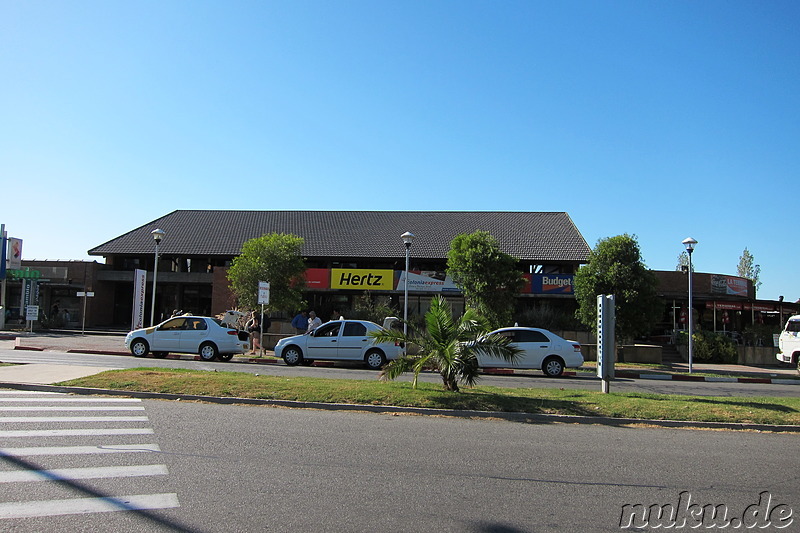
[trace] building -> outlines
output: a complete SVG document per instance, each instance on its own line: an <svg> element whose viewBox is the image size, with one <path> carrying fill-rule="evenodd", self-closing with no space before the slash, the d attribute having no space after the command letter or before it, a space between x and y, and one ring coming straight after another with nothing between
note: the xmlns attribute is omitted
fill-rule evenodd
<svg viewBox="0 0 800 533"><path fill-rule="evenodd" d="M367 290L388 295L397 303L401 301L404 284L405 248L400 235L408 230L416 236L410 251L409 305L412 312L423 312L433 294L446 291L458 299L458 290L445 274L447 255L452 239L459 234L485 229L497 239L503 251L517 258L531 282L526 288L525 299L545 298L572 301L572 274L587 259L590 249L568 215L562 212L526 212L272 211L178 210L89 250L89 254L105 257L106 265L98 272L97 289L113 295L112 312L105 316L93 317L97 325L111 326L129 324L133 300L133 276L136 269L147 270L150 284L155 260L155 245L151 232L158 227L166 233L159 247L156 306L156 317L166 316L175 309L204 314L218 314L235 305L227 286L226 272L233 258L239 254L245 241L270 233L287 233L302 237L305 242L302 253L307 265L308 303L316 308L349 308L353 297ZM382 275L382 284L368 288L351 282L371 272Z"/></svg>

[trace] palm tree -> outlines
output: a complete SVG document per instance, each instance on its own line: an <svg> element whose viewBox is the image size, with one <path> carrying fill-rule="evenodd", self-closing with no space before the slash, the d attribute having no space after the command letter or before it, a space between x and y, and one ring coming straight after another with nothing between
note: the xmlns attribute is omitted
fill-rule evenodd
<svg viewBox="0 0 800 533"><path fill-rule="evenodd" d="M409 334L395 330L370 333L376 342L390 342L403 343L407 346L413 344L420 348L419 353L412 355L405 355L388 363L381 372L381 379L391 380L408 371L414 371L413 387L416 388L419 374L424 368L430 368L440 373L445 390L459 392L459 382L473 387L479 377L477 354L482 353L513 362L522 351L509 345L509 339L499 335L486 335L490 328L488 321L474 309L468 309L459 319L454 319L452 308L443 297L438 296L432 300L430 309L425 316L426 330L418 330L409 323Z"/></svg>

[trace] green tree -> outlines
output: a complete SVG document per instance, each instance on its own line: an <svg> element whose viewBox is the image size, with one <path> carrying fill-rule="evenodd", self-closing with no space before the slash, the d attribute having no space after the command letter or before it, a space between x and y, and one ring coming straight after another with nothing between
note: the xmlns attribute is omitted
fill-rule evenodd
<svg viewBox="0 0 800 533"><path fill-rule="evenodd" d="M448 255L448 273L462 290L468 307L474 308L486 317L494 328L510 324L513 313L516 297L525 283L516 259L500 250L499 245L492 235L484 231L477 231L471 234L460 234L453 239Z"/></svg>
<svg viewBox="0 0 800 533"><path fill-rule="evenodd" d="M737 269L737 273L741 277L751 280L754 288L754 292L757 292L761 285L760 279L760 272L761 268L759 264L755 264L753 255L749 251L746 246L740 257Z"/></svg>
<svg viewBox="0 0 800 533"><path fill-rule="evenodd" d="M490 328L488 321L474 309L469 309L458 319L454 318L452 308L443 297L438 296L433 299L430 309L425 315L425 329L418 328L409 323L408 335L398 330L376 332L371 334L377 342L395 342L402 343L406 346L412 344L419 347L418 353L411 355L405 355L386 364L381 375L382 379L395 379L405 372L414 371L413 387L416 388L419 374L423 369L431 368L440 374L445 390L459 392L459 382L473 387L479 377L477 354L482 353L513 362L522 351L508 344L510 339L496 334L486 335Z"/></svg>
<svg viewBox="0 0 800 533"><path fill-rule="evenodd" d="M678 256L678 262L676 267L676 271L688 272L689 264L689 255L687 251L682 251ZM694 272L694 265L692 265L692 269Z"/></svg>
<svg viewBox="0 0 800 533"><path fill-rule="evenodd" d="M575 276L575 293L578 306L577 317L582 323L596 331L597 321L597 296L601 294L611 294L615 295L616 319L615 335L619 340L626 340L648 334L663 313L664 305L662 301L657 295L657 278L642 262L638 243L635 236L625 234L600 240L589 256L588 263L580 268Z"/></svg>
<svg viewBox="0 0 800 533"><path fill-rule="evenodd" d="M294 311L303 306L302 292L305 285L303 275L306 267L300 252L304 242L302 238L294 235L272 233L246 241L243 245L241 255L234 258L228 274L231 289L237 298L240 306L253 310L257 307L258 281L270 282L270 302L267 307L271 310Z"/></svg>

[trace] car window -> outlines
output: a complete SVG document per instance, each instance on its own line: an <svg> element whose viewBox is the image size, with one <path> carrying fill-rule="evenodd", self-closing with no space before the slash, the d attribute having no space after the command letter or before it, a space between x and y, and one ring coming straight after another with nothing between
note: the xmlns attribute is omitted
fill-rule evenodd
<svg viewBox="0 0 800 533"><path fill-rule="evenodd" d="M342 323L338 322L332 324L324 325L318 328L317 329L314 334L315 337L334 337L338 336L339 330Z"/></svg>
<svg viewBox="0 0 800 533"><path fill-rule="evenodd" d="M790 332L800 332L800 321L789 321L786 325L785 331Z"/></svg>
<svg viewBox="0 0 800 533"><path fill-rule="evenodd" d="M358 322L346 322L343 332L343 336L366 336L367 332L366 326Z"/></svg>
<svg viewBox="0 0 800 533"><path fill-rule="evenodd" d="M536 331L521 330L515 332L514 342L550 342L548 338L542 332Z"/></svg>
<svg viewBox="0 0 800 533"><path fill-rule="evenodd" d="M167 321L163 325L159 327L159 330L167 330L171 331L184 329L184 325L187 319L180 317L182 318L177 318Z"/></svg>
<svg viewBox="0 0 800 533"><path fill-rule="evenodd" d="M187 319L186 324L186 329L189 330L199 331L200 330L207 330L207 325L204 319L197 318Z"/></svg>

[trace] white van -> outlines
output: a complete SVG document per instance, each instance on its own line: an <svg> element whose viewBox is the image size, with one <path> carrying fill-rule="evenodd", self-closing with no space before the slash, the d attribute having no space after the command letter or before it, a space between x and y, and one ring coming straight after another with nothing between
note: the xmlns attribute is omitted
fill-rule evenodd
<svg viewBox="0 0 800 533"><path fill-rule="evenodd" d="M794 315L789 318L779 338L779 344L780 352L775 356L779 361L793 365L797 365L800 360L800 315Z"/></svg>

